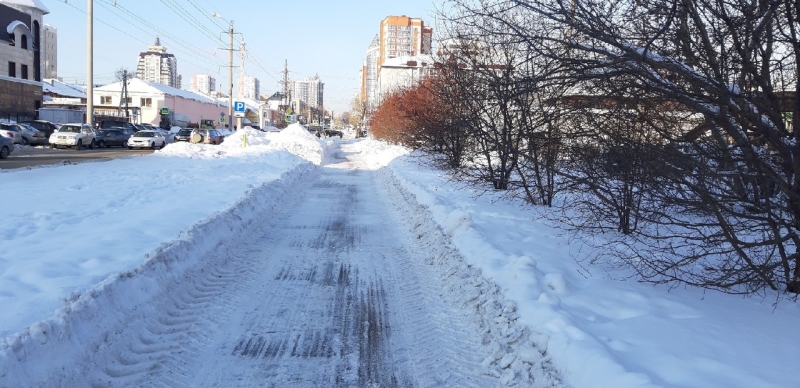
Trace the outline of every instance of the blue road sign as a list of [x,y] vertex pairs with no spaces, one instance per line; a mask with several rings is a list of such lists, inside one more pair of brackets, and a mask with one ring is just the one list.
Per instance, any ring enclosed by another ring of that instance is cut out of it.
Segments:
[[240,112],[244,113],[245,111],[245,104],[246,103],[237,101],[235,102],[234,103],[234,111],[236,112]]

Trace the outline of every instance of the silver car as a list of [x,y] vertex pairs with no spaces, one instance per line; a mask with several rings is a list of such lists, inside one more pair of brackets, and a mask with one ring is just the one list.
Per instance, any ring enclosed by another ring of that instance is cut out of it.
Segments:
[[26,124],[16,124],[23,129],[20,133],[22,137],[22,144],[29,145],[33,145],[48,144],[48,137],[46,133]]
[[23,144],[22,129],[18,124],[0,123],[0,137],[12,138],[14,144]]
[[13,152],[14,148],[13,139],[6,137],[0,137],[0,159],[5,159]]

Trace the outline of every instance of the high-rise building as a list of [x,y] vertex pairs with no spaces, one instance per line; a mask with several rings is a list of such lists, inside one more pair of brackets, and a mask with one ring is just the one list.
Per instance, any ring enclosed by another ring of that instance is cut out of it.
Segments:
[[367,104],[368,107],[374,107],[377,103],[378,64],[378,58],[380,54],[380,49],[379,36],[376,34],[368,48],[366,54],[366,58],[364,61],[362,72],[362,101]]
[[44,32],[42,42],[43,56],[44,78],[58,78],[57,73],[57,29],[49,24],[44,24]]
[[167,53],[166,47],[162,46],[158,37],[157,37],[154,45],[148,47],[148,51],[140,53],[137,66],[137,78],[152,82],[159,83],[180,89],[180,78],[177,72],[177,60],[173,54]]
[[294,81],[293,96],[294,100],[303,102],[310,107],[322,107],[323,105],[324,84],[321,80],[318,75],[313,76],[301,81]]
[[190,90],[193,92],[199,93],[211,96],[216,89],[216,79],[207,74],[196,74],[192,75],[190,83]]
[[260,84],[259,80],[255,77],[249,76],[244,76],[239,78],[239,90],[241,90],[243,98],[255,100],[259,98],[260,92]]
[[432,28],[425,26],[424,21],[420,18],[413,18],[404,15],[400,16],[389,16],[380,22],[379,40],[380,48],[378,60],[378,67],[380,67],[386,59],[401,56],[412,56],[431,53]]
[[375,108],[380,102],[380,84],[381,66],[388,60],[393,58],[412,57],[431,54],[433,29],[426,26],[422,18],[413,18],[402,15],[400,16],[388,16],[381,21],[378,34],[372,41],[367,50],[361,73],[361,99],[369,109]]

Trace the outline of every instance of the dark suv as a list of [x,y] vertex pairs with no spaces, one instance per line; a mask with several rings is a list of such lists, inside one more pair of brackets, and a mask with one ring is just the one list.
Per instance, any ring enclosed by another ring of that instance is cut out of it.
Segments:
[[51,134],[57,130],[57,126],[49,121],[43,120],[32,120],[30,121],[23,121],[22,123],[30,126],[36,129],[45,133],[47,138],[49,138]]
[[132,124],[128,122],[120,120],[102,120],[99,124],[101,129],[120,129],[124,130],[128,129],[134,132],[138,129]]

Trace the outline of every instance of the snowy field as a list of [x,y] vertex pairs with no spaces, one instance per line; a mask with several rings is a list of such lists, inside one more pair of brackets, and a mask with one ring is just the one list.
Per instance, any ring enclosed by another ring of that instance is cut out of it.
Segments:
[[[793,301],[737,297],[694,289],[675,289],[612,279],[626,274],[580,266],[575,260],[590,255],[530,211],[486,195],[477,199],[433,170],[420,166],[407,150],[371,140],[319,140],[296,125],[276,134],[240,129],[219,146],[172,144],[152,155],[104,162],[0,172],[4,193],[20,205],[7,207],[0,233],[0,387],[27,386],[34,380],[50,385],[141,385],[190,386],[216,383],[231,386],[261,386],[255,377],[314,386],[336,374],[336,386],[400,377],[402,381],[434,386],[717,387],[800,387],[795,365],[800,356],[800,309]],[[377,349],[366,377],[336,362],[337,341],[328,341],[327,318],[336,322],[340,314],[357,335],[366,338],[376,331],[350,318],[375,314],[394,334],[372,344]],[[353,268],[350,278],[380,292],[364,294],[349,286],[337,288],[348,300],[369,297],[368,310],[324,310],[327,282],[337,283],[333,275],[302,289],[298,285],[321,269],[347,271]],[[281,332],[292,333],[302,353],[327,352],[328,358],[310,358],[291,364]],[[293,286],[282,292],[268,285],[280,281]],[[274,364],[267,377],[256,365]],[[409,232],[396,231],[380,223],[398,224]],[[391,207],[394,216],[382,213],[381,207]],[[175,300],[161,300],[163,295],[179,295]],[[398,315],[392,303],[406,307]],[[246,363],[256,355],[265,361]],[[336,236],[350,236],[343,245]],[[249,147],[241,147],[246,133]]]

